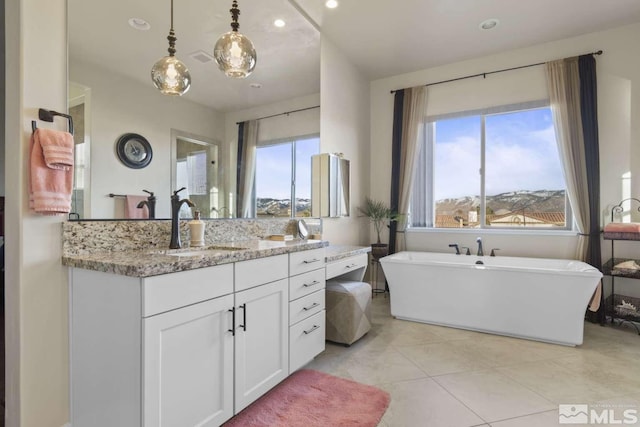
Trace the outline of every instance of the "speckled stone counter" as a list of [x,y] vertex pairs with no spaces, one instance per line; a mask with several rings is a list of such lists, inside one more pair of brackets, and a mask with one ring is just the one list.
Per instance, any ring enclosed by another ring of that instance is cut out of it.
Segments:
[[163,250],[155,249],[103,252],[97,252],[89,254],[63,255],[62,263],[67,266],[136,277],[147,277],[253,259],[324,247],[328,245],[328,242],[317,240],[296,240],[284,242],[264,240],[243,240],[245,241],[221,242],[201,248],[189,248],[173,250]]
[[352,256],[364,253],[367,253],[371,251],[371,246],[360,246],[338,245],[329,245],[326,249],[325,254],[327,263],[336,261]]
[[[66,266],[136,277],[146,277],[264,257],[324,247],[328,242],[313,240],[272,241],[263,239],[273,234],[288,234],[297,235],[297,220],[286,218],[263,219],[205,220],[205,246],[201,248],[189,248],[189,229],[187,220],[180,220],[180,226],[183,249],[168,250],[171,226],[170,220],[136,221],[71,221],[63,223],[63,237],[62,264]],[[305,219],[310,232],[320,233],[322,224],[320,219]]]

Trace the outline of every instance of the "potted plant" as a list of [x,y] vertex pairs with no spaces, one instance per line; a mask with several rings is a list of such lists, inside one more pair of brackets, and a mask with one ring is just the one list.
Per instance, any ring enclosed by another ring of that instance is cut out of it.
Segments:
[[388,244],[381,242],[380,234],[384,226],[385,226],[392,221],[397,221],[400,215],[396,213],[388,206],[383,202],[366,197],[364,206],[358,208],[363,215],[369,218],[369,219],[373,224],[377,234],[377,243],[371,244],[372,250],[372,256],[375,260],[388,254]]

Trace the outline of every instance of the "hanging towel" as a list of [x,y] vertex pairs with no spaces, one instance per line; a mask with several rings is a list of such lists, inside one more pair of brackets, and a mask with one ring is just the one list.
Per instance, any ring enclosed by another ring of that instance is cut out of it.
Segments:
[[149,219],[149,213],[148,209],[146,205],[141,208],[137,208],[138,204],[143,201],[148,199],[146,196],[126,195],[125,199],[125,219]]
[[30,149],[29,198],[29,206],[34,212],[46,215],[53,215],[67,213],[71,211],[71,200],[73,188],[73,156],[74,142],[71,133],[49,129],[36,129],[32,135]]

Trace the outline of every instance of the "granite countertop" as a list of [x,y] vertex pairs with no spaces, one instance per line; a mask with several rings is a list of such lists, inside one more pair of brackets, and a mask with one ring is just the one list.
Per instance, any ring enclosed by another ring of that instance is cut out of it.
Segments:
[[326,261],[327,263],[336,261],[352,256],[364,253],[367,253],[371,251],[371,246],[360,246],[338,245],[329,245],[326,249],[325,256],[326,254]]
[[62,257],[62,264],[67,266],[135,277],[147,277],[247,260],[324,247],[328,246],[329,242],[318,240],[303,240],[281,241],[259,240],[247,240],[245,241],[220,242],[200,248],[168,249],[151,249],[130,251],[108,252],[102,252],[83,255],[68,255]]

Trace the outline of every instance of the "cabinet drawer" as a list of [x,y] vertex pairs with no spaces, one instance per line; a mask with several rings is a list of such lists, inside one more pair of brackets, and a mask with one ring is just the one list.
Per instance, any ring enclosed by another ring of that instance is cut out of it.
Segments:
[[360,268],[367,266],[368,260],[367,254],[361,254],[342,259],[338,261],[328,263],[326,267],[326,277],[327,279],[339,276],[340,275],[351,272]]
[[290,357],[289,372],[291,373],[300,368],[310,361],[325,349],[325,310],[322,311],[290,327]]
[[233,264],[222,265],[144,278],[142,282],[143,295],[142,304],[143,318],[228,294],[233,293]]
[[289,316],[290,320],[288,324],[293,325],[298,322],[305,319],[310,316],[317,313],[325,308],[325,292],[323,288],[311,294],[290,302],[289,309]]
[[238,262],[235,265],[235,290],[236,292],[251,288],[259,285],[268,283],[288,277],[288,255],[284,254],[282,255],[273,256]]
[[310,272],[290,277],[290,287],[289,296],[290,300],[294,300],[314,292],[320,289],[325,289],[325,270],[321,268]]
[[290,261],[289,272],[291,276],[303,273],[324,267],[325,263],[325,252],[324,248],[315,249],[290,253]]

